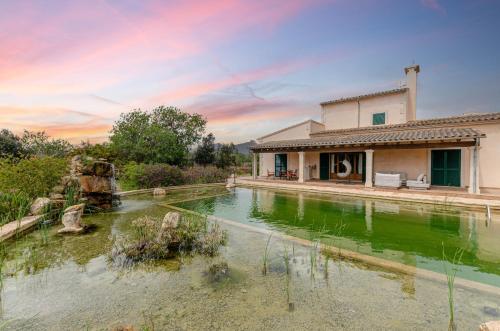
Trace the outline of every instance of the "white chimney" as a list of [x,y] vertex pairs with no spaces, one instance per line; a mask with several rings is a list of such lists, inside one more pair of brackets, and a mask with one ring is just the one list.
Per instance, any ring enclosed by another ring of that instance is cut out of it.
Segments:
[[408,89],[408,103],[407,107],[406,120],[409,121],[416,120],[416,112],[417,90],[417,76],[420,71],[420,65],[412,65],[404,69],[405,71],[407,81],[406,85]]

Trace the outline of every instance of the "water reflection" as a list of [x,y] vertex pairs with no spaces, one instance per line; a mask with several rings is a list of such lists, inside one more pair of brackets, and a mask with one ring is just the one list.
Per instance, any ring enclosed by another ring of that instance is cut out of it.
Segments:
[[[464,249],[461,274],[469,278],[485,280],[478,273],[500,275],[500,222],[494,220],[487,228],[484,212],[461,208],[428,204],[415,204],[298,192],[292,192],[258,189],[237,188],[233,195],[187,202],[178,204],[178,206],[246,223],[273,228],[301,237],[322,237],[324,241],[335,240],[335,244],[351,250],[441,272],[442,266],[443,246],[447,256],[452,256],[457,249]],[[346,224],[342,233],[338,233],[339,224]],[[486,282],[497,282],[498,278]]]

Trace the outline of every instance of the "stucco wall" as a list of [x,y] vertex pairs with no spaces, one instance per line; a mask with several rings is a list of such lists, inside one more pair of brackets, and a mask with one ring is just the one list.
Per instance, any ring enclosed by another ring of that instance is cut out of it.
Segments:
[[[479,178],[479,183],[482,193],[500,193],[500,123],[491,123],[493,124],[481,125],[471,125],[467,127],[475,128],[486,134],[487,138],[481,139],[480,145],[479,160],[480,171]],[[467,179],[469,172],[468,167],[470,163],[467,156],[466,165],[467,163]]]
[[[408,93],[401,93],[397,94],[380,96],[360,100],[360,106],[359,127],[372,126],[372,114],[377,113],[386,112],[386,124],[396,124],[406,122],[408,97]],[[326,130],[350,128],[358,127],[358,105],[357,101],[352,101],[341,103],[323,106],[323,119]]]
[[405,150],[393,149],[388,150],[375,150],[374,155],[374,172],[395,171],[406,172],[408,179],[416,179],[419,174],[424,173],[429,177],[427,149],[409,149]]
[[[259,144],[260,143],[272,141],[288,140],[293,139],[304,139],[309,138],[309,134],[311,133],[311,123],[315,122],[308,121],[298,125],[290,127],[269,135],[263,137],[258,139]],[[318,129],[316,125],[313,129]]]
[[[267,170],[274,172],[275,153],[260,153],[260,176],[267,176]],[[306,171],[309,171],[308,167],[311,166],[311,167],[316,166],[315,169],[311,169],[310,175],[311,173],[312,177],[310,178],[319,178],[319,152],[306,152],[305,157],[305,165]],[[298,170],[299,164],[299,156],[297,152],[287,153],[287,170]],[[308,177],[308,175],[305,176]]]

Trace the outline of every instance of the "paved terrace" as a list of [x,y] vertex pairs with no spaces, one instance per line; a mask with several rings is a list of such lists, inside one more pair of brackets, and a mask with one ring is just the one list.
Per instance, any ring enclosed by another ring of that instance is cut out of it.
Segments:
[[410,190],[406,188],[395,189],[374,187],[370,188],[365,187],[364,184],[345,184],[313,180],[302,183],[295,181],[291,181],[275,179],[253,179],[250,177],[239,177],[236,184],[243,185],[282,189],[305,191],[353,196],[395,200],[404,201],[425,203],[440,204],[480,208],[486,211],[486,206],[490,206],[493,210],[500,210],[500,196],[480,194],[469,194],[465,189],[453,188],[448,189],[438,188],[432,188],[426,191],[420,190]]

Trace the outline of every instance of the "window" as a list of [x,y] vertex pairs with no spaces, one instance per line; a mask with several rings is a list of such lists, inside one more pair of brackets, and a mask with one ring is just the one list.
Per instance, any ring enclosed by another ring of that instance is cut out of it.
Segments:
[[374,113],[373,116],[372,124],[375,125],[381,125],[385,124],[385,113]]

